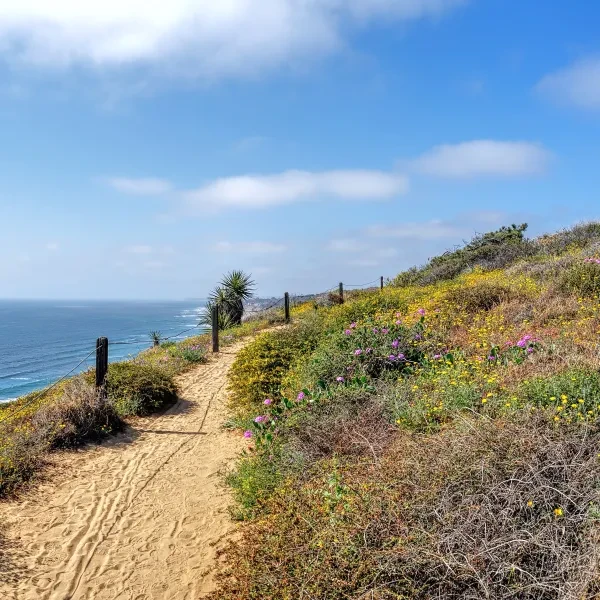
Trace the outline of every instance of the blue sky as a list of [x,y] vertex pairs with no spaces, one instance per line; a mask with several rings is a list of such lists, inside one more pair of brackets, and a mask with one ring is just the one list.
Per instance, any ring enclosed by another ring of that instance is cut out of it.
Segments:
[[102,3],[67,0],[0,0],[0,224],[0,297],[49,298],[180,298],[204,296],[224,271],[238,267],[252,272],[263,296],[319,291],[342,281],[352,284],[392,275],[478,233],[507,223],[528,221],[533,235],[598,217],[600,106],[600,5],[580,0],[543,3],[508,0],[225,0],[174,0],[149,6],[141,0],[106,0]]

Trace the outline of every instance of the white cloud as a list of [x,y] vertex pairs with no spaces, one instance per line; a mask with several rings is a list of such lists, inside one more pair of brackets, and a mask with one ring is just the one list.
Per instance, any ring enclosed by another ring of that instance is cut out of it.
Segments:
[[59,244],[56,242],[50,242],[46,244],[46,249],[50,251],[57,251],[59,248]]
[[276,254],[286,251],[286,246],[285,245],[262,241],[248,242],[232,242],[224,241],[216,244],[214,248],[216,251],[225,253],[248,254],[258,255],[271,254]]
[[157,195],[161,195],[169,192],[172,188],[171,184],[167,180],[156,178],[128,178],[116,177],[114,178],[109,178],[105,181],[108,185],[120,192],[128,194],[146,196]]
[[344,47],[349,32],[375,21],[406,21],[439,16],[448,10],[463,4],[468,0],[174,0],[167,2],[139,0],[105,0],[101,2],[69,0],[22,0],[18,2],[4,1],[0,13],[0,55],[15,65],[24,64],[44,68],[65,68],[83,65],[97,70],[104,67],[117,69],[130,66],[155,67],[163,73],[208,76],[248,76],[308,58],[325,55]]
[[127,248],[126,247],[126,251],[132,254],[144,255],[151,254],[153,250],[151,246],[147,245],[134,245]]
[[327,245],[327,249],[331,251],[337,252],[350,253],[360,251],[364,249],[365,245],[361,242],[356,239],[348,238],[344,238],[340,239],[334,239],[330,241]]
[[374,225],[367,228],[366,232],[370,237],[381,238],[408,238],[426,240],[431,240],[458,237],[464,234],[464,228],[452,223],[439,220],[431,220],[427,222],[418,222],[405,223],[391,226],[387,225]]
[[552,156],[541,144],[520,141],[475,140],[452,145],[439,145],[409,163],[415,171],[428,175],[451,178],[471,178],[488,176],[497,177],[511,177],[540,174],[545,171]]
[[334,198],[348,200],[383,200],[405,193],[408,189],[408,179],[402,175],[377,171],[354,170],[322,172],[288,171],[278,174],[264,176],[254,175],[232,177],[215,180],[200,188],[186,193],[184,196],[191,209],[222,208],[260,208],[326,198]]
[[546,76],[537,84],[536,89],[554,99],[560,102],[570,104],[579,108],[590,109],[600,109],[600,57],[585,59],[575,63],[568,67]]

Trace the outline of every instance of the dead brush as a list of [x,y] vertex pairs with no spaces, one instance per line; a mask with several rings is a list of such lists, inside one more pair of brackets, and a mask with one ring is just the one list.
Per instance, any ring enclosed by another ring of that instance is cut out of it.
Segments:
[[553,427],[545,414],[521,415],[512,420],[492,420],[480,417],[465,419],[439,434],[400,434],[375,463],[366,457],[338,456],[320,459],[307,471],[290,480],[268,501],[269,517],[254,522],[226,552],[229,566],[220,573],[220,588],[210,598],[225,600],[245,598],[278,599],[295,598],[339,600],[445,599],[454,600],[591,600],[599,597],[600,460],[600,433],[597,427]]
[[[392,570],[423,586],[415,598],[554,600],[578,600],[598,597],[600,493],[599,431],[596,427],[558,428],[552,426],[543,414],[514,421],[463,421],[462,427],[428,439],[425,444],[402,449],[402,455],[392,456],[389,477],[393,476],[395,462],[402,459],[415,492],[410,507],[410,534],[414,542],[404,546]],[[428,481],[432,481],[443,472],[447,479],[433,494]]]
[[468,286],[463,286],[452,288],[447,295],[447,300],[451,303],[456,305],[471,313],[490,310],[502,303],[522,297],[522,294],[518,291],[497,283],[483,282]]
[[36,412],[32,420],[33,435],[40,443],[53,448],[73,447],[93,439],[98,439],[111,432],[118,430],[122,427],[122,423],[118,416],[112,403],[102,398],[93,385],[89,384],[81,377],[76,377],[68,382],[60,399],[51,404],[43,406]]
[[392,426],[382,404],[372,395],[361,391],[353,393],[349,392],[331,402],[326,403],[316,408],[291,432],[290,445],[294,452],[299,453],[310,462],[336,455],[347,456],[369,456],[376,462],[396,433],[396,429]]

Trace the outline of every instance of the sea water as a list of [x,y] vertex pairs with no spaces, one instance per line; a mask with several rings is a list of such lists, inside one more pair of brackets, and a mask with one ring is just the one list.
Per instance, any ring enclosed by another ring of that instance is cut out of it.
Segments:
[[[203,301],[158,302],[142,301],[22,301],[0,300],[0,402],[18,397],[51,384],[69,371],[95,349],[96,338],[104,336],[110,340],[109,358],[111,362],[127,359],[152,346],[150,331],[159,331],[163,337],[175,336],[180,339],[200,333],[202,329],[179,334],[184,330],[197,325],[204,305]],[[95,364],[95,356],[93,352],[75,372],[81,372]]]

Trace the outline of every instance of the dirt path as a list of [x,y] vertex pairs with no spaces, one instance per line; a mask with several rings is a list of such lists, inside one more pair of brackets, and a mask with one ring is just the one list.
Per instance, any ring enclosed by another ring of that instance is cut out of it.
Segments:
[[201,366],[180,378],[181,400],[162,416],[143,420],[133,429],[100,446],[95,446],[78,453],[61,455],[59,472],[52,472],[52,480],[17,502],[0,504],[0,523],[6,523],[6,551],[0,558],[6,564],[0,571],[0,598],[20,600],[139,600],[152,599],[177,600],[202,598],[213,586],[211,575],[206,573],[213,563],[217,549],[234,528],[227,513],[228,497],[220,482],[219,472],[231,462],[244,444],[240,436],[223,430],[226,374],[241,344],[225,349],[217,361]]

